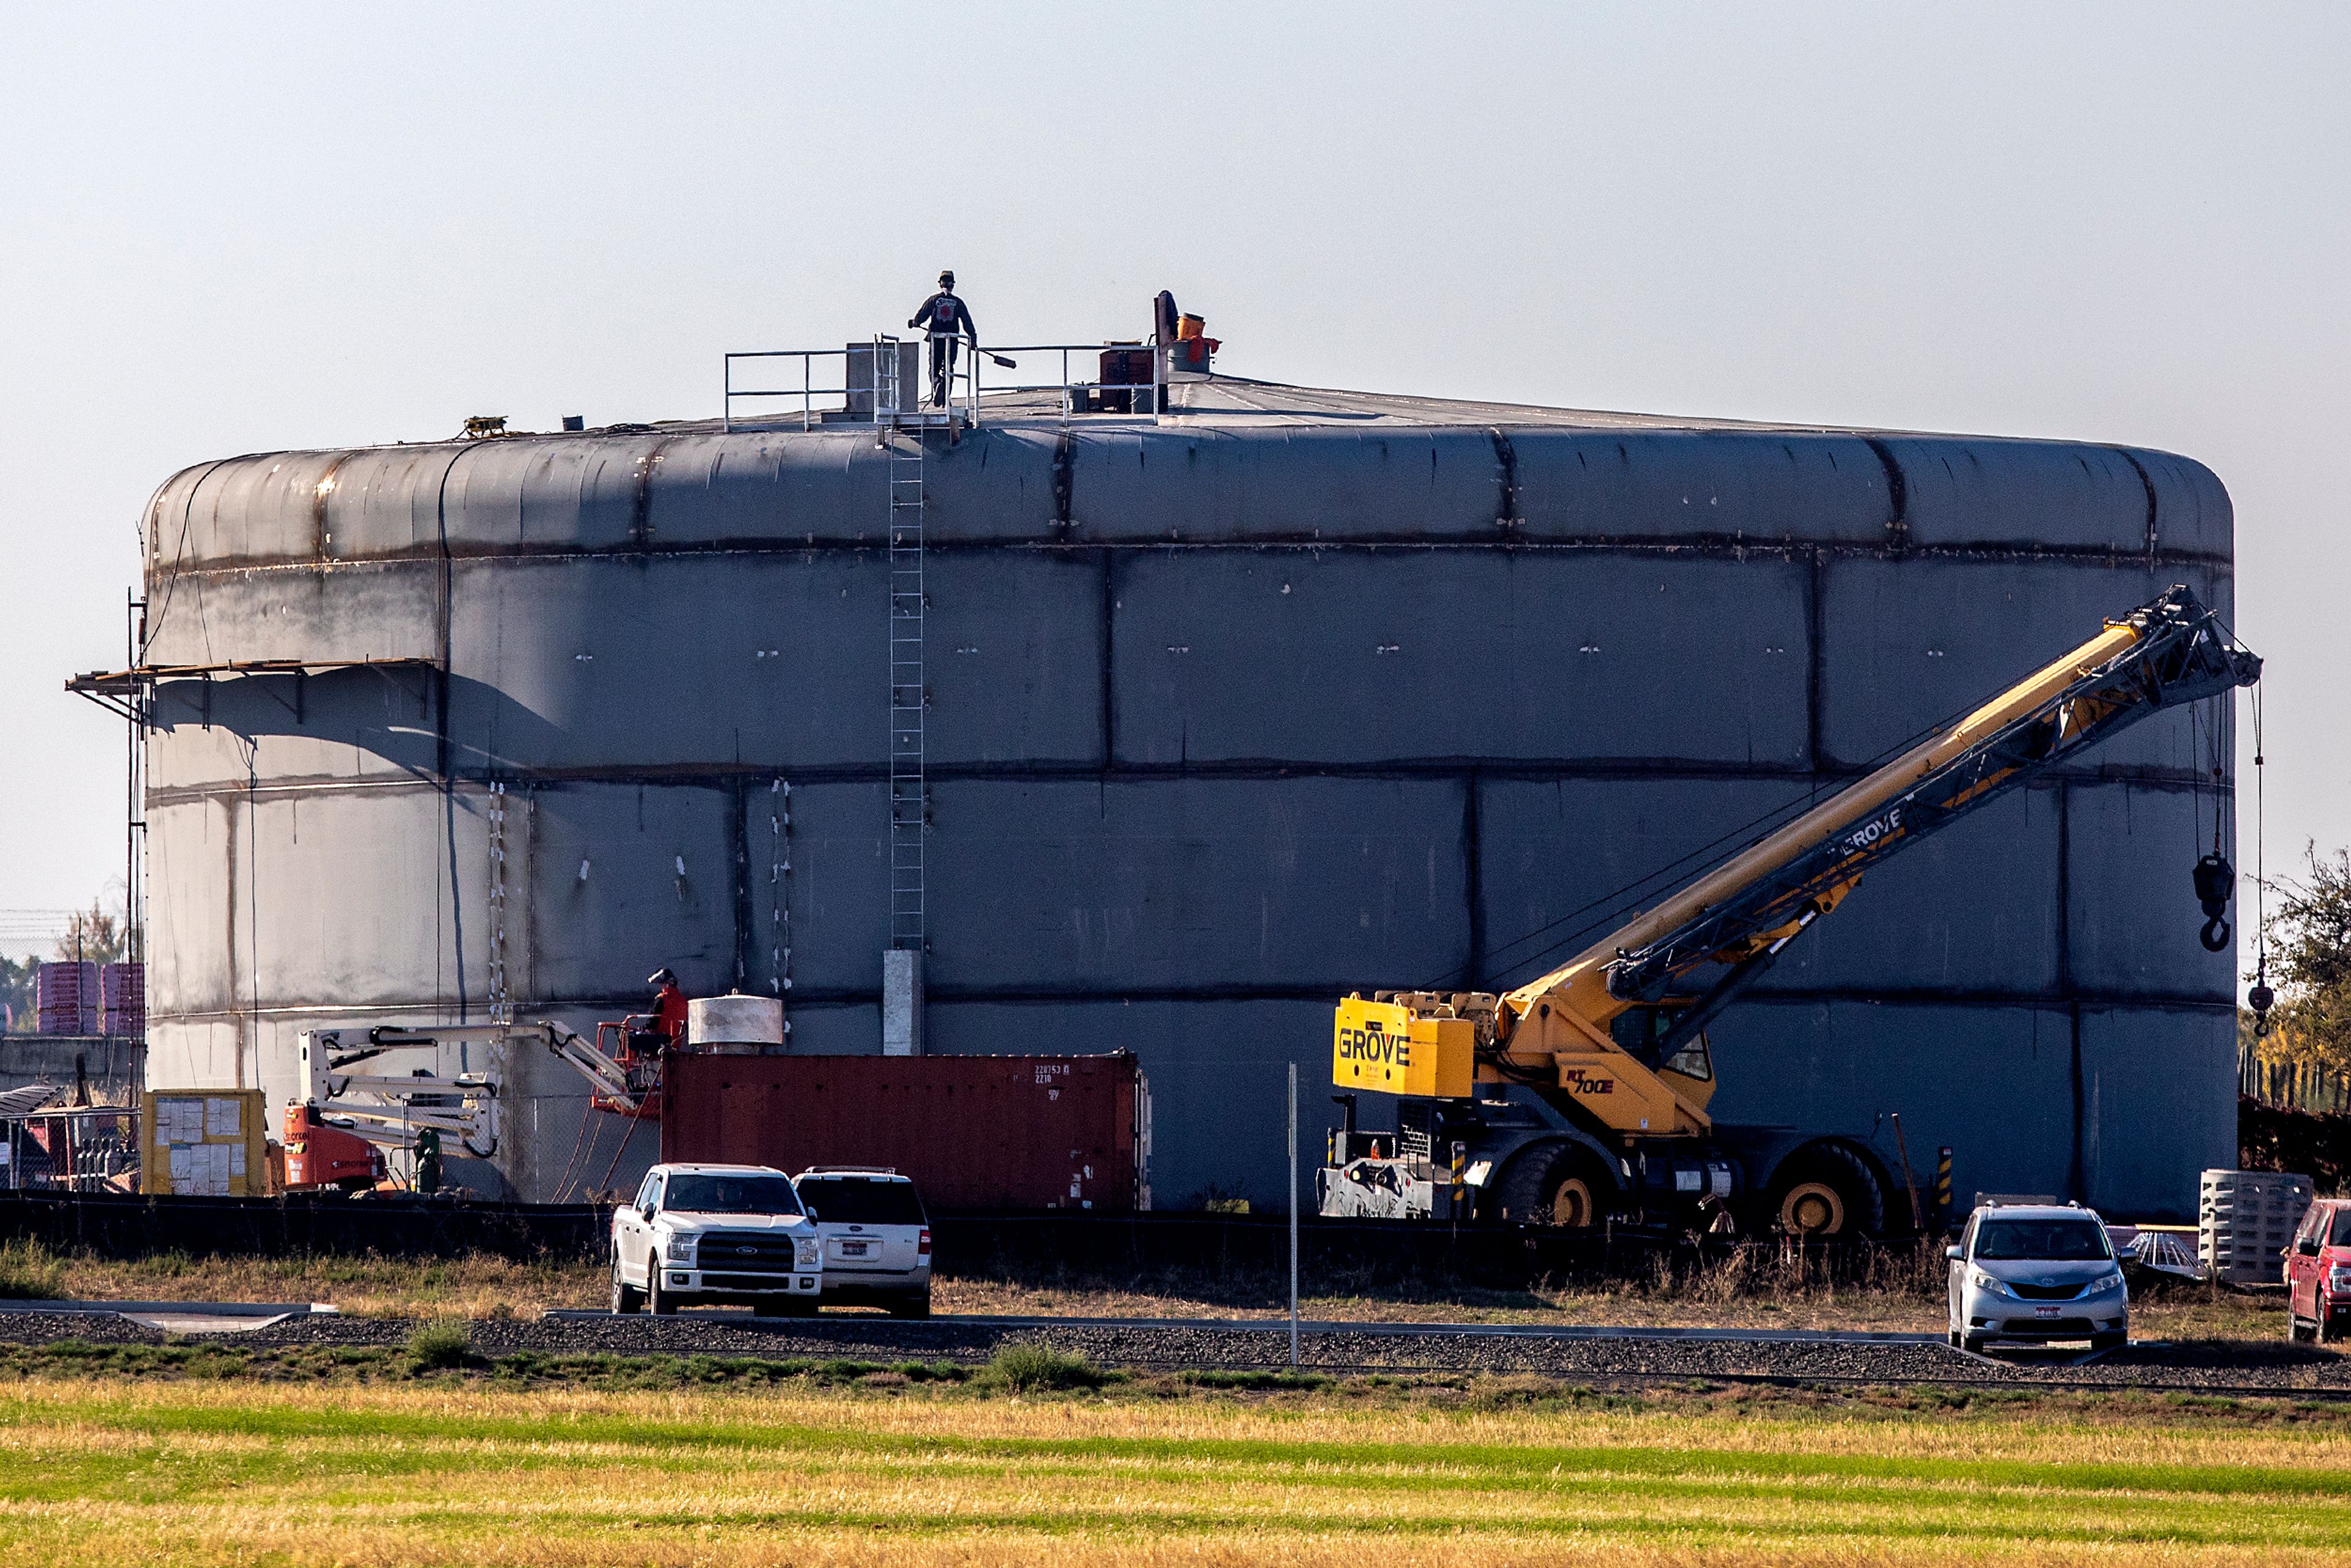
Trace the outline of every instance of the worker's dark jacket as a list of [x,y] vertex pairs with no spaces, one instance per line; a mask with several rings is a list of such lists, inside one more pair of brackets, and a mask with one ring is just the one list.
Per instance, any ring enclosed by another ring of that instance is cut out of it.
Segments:
[[913,319],[912,326],[927,329],[935,336],[952,340],[960,332],[977,346],[976,327],[967,306],[954,294],[943,290],[927,298]]

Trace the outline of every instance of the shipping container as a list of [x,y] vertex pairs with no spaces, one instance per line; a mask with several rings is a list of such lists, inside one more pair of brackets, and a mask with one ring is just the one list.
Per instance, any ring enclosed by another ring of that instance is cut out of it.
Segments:
[[1149,1090],[1132,1053],[1073,1056],[749,1056],[674,1052],[666,1061],[661,1127],[664,1161],[768,1165],[794,1174],[816,1165],[883,1166],[911,1176],[933,1209],[1081,1209],[1117,1214],[1149,1208]]

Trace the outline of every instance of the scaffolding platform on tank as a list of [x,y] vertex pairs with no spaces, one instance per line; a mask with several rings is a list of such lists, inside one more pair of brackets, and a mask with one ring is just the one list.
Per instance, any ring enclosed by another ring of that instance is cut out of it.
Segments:
[[[1172,379],[1167,349],[1140,342],[1049,343],[968,349],[949,370],[948,399],[943,407],[922,402],[928,377],[918,377],[912,401],[904,396],[903,377],[880,374],[884,360],[896,363],[893,350],[922,348],[924,341],[881,335],[873,342],[836,349],[730,351],[724,355],[722,428],[726,433],[867,425],[886,429],[956,433],[982,423],[983,397],[1051,393],[1058,401],[1061,418],[1084,413],[1154,417],[1165,408],[1165,388]],[[1022,355],[1058,355],[1059,380],[988,382],[985,368]],[[1154,370],[1149,381],[1104,379],[1099,375],[1100,356],[1112,352],[1149,353]],[[785,385],[737,386],[738,361],[747,375],[754,366],[776,366]],[[1073,375],[1071,355],[1095,355],[1097,376]],[[738,403],[798,402],[797,409],[738,413]],[[859,356],[871,353],[873,369],[862,385],[855,372]],[[819,361],[840,361],[838,377],[816,375]],[[901,385],[898,398],[884,400],[875,384],[886,381]],[[789,385],[796,361],[799,384]]]

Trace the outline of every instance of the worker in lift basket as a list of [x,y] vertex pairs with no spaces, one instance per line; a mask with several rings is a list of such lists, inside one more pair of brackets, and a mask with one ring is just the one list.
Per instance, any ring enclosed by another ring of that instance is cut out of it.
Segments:
[[939,290],[925,301],[908,326],[928,330],[930,352],[931,401],[934,406],[946,407],[960,337],[967,340],[977,354],[977,330],[967,306],[953,292],[956,278],[950,269],[939,274]]
[[683,1040],[687,1019],[687,1000],[673,972],[664,966],[649,977],[647,983],[655,988],[655,995],[649,1012],[631,1021],[643,1026],[632,1031],[632,1045],[643,1054],[658,1055]]

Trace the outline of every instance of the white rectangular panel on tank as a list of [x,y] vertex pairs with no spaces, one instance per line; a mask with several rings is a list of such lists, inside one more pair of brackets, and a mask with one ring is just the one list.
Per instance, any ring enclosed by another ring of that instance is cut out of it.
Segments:
[[923,955],[911,949],[885,949],[883,957],[883,1054],[886,1056],[918,1056],[924,1054]]

